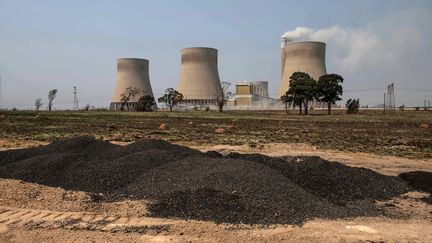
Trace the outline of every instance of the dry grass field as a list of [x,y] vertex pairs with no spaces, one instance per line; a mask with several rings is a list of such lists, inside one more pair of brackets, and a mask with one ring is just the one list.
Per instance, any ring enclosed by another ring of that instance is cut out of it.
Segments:
[[[359,152],[419,159],[432,158],[432,112],[420,111],[391,112],[384,115],[381,111],[367,111],[354,115],[348,115],[341,111],[335,111],[335,115],[328,116],[321,113],[325,111],[312,111],[312,115],[305,116],[293,115],[287,115],[283,112],[262,112],[252,111],[222,112],[158,112],[148,113],[126,112],[80,112],[62,111],[54,112],[14,111],[1,111],[0,116],[1,147],[5,148],[16,147],[33,142],[52,142],[61,138],[88,135],[104,140],[123,142],[131,142],[145,138],[156,138],[174,142],[191,142],[199,144],[249,145],[252,147],[272,143],[305,143],[321,149],[328,149],[351,152]],[[158,130],[161,123],[168,125],[168,130]],[[223,135],[214,132],[218,128],[226,129]]]

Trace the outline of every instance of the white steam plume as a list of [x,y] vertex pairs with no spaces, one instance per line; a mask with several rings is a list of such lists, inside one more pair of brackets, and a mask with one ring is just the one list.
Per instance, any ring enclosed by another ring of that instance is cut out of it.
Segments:
[[[394,12],[366,22],[361,26],[349,28],[335,25],[327,28],[317,29],[306,27],[298,27],[281,36],[289,41],[321,41],[327,44],[326,57],[327,69],[329,73],[340,73],[345,79],[344,86],[347,90],[351,89],[372,88],[382,87],[383,91],[389,83],[394,83],[398,88],[396,101],[400,104],[412,105],[417,104],[430,97],[430,93],[416,93],[402,90],[409,88],[431,87],[432,48],[430,44],[432,33],[430,26],[432,16],[428,9],[414,7]],[[366,104],[377,104],[381,102],[382,96],[381,91],[374,92],[346,93],[346,97],[354,95]]]
[[384,45],[385,41],[374,33],[370,31],[358,29],[352,29],[342,28],[338,26],[332,26],[332,27],[316,30],[306,27],[297,27],[294,31],[289,31],[281,36],[290,42],[295,41],[321,41],[329,44],[329,49],[333,50],[332,55],[329,59],[333,59],[336,65],[342,68],[346,71],[353,71],[351,72],[366,70],[377,65],[384,63],[390,64],[395,61],[394,55],[388,46]]
[[296,27],[296,29],[292,31],[287,31],[280,37],[285,39],[289,42],[299,40],[303,37],[305,37],[309,35],[309,34],[313,32],[313,30],[307,27]]

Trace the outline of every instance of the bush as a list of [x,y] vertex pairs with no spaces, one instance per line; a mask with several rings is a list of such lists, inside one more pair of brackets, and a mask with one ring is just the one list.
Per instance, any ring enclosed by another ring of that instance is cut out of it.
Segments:
[[143,111],[148,112],[153,111],[156,105],[154,98],[155,97],[153,97],[149,95],[141,96],[136,106],[136,111]]
[[352,98],[348,99],[346,103],[347,113],[354,114],[358,113],[360,105],[359,100],[360,99],[350,99]]

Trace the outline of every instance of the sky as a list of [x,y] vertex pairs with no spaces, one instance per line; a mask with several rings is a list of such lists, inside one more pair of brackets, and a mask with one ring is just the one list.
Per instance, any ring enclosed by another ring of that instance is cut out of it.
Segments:
[[41,98],[46,105],[48,90],[59,89],[53,106],[58,109],[73,109],[73,86],[77,87],[80,106],[90,104],[100,108],[109,106],[115,83],[117,58],[126,57],[144,58],[150,60],[150,80],[155,96],[161,96],[166,88],[176,88],[179,79],[180,51],[184,47],[203,46],[217,48],[219,52],[219,74],[222,81],[269,80],[269,94],[276,98],[280,82],[280,38],[284,33],[295,34],[297,40],[323,41],[327,43],[326,62],[328,73],[338,73],[344,77],[344,99],[359,98],[361,105],[372,106],[383,102],[383,96],[388,84],[395,83],[396,105],[416,106],[432,99],[432,0],[364,0],[360,1],[336,0],[304,0],[300,1],[278,0],[220,0],[216,1],[194,0],[121,1],[99,0],[0,0],[0,68],[2,95],[1,104],[2,108],[33,108],[35,99]]

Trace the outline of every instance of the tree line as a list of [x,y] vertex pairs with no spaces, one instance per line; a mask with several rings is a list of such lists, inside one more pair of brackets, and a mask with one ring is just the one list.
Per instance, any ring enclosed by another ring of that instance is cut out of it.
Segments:
[[[289,88],[284,95],[280,97],[285,106],[286,112],[292,106],[293,108],[298,107],[301,115],[304,108],[304,114],[308,114],[309,108],[309,103],[314,100],[326,103],[329,116],[331,113],[331,107],[338,101],[342,100],[343,89],[342,85],[344,78],[338,74],[326,74],[319,77],[318,81],[314,80],[310,75],[304,72],[294,72],[290,77],[289,84]],[[165,90],[164,95],[158,98],[158,102],[166,104],[171,112],[174,106],[183,101],[183,95],[178,91],[173,88],[169,88]],[[150,95],[145,95],[140,97],[134,105],[133,109],[137,111],[154,111],[156,107],[155,99]],[[142,92],[137,88],[129,87],[120,95],[120,111],[124,111],[128,103]],[[222,94],[216,91],[217,97],[215,104],[221,113],[228,97],[232,94],[227,90],[231,83],[227,82],[222,82]],[[357,113],[359,109],[359,99],[349,99],[346,104],[348,113]],[[51,111],[54,100],[57,94],[57,89],[49,90],[48,97],[48,102],[47,109]],[[35,107],[37,111],[43,106],[42,99],[38,98],[35,102]]]
[[[280,96],[287,112],[289,107],[298,107],[301,115],[304,108],[304,114],[307,115],[309,110],[309,103],[312,101],[324,102],[327,106],[327,110],[329,115],[331,114],[331,107],[337,103],[335,102],[342,100],[343,89],[342,85],[344,78],[338,74],[326,74],[319,77],[318,82],[307,73],[303,72],[294,72],[290,77],[289,84],[289,88],[284,95]],[[359,99],[349,99],[346,104],[348,113],[357,113],[359,106]]]

